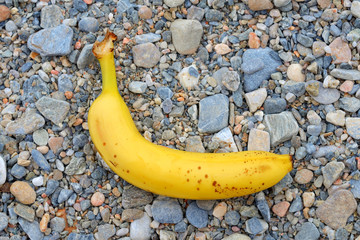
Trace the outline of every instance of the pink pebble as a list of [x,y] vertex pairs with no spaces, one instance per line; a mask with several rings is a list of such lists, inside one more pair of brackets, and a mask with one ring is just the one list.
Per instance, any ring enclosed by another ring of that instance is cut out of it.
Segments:
[[91,198],[91,204],[94,206],[100,206],[104,203],[105,199],[104,193],[103,195],[101,192],[96,192],[96,194],[95,192]]
[[343,92],[350,92],[352,89],[354,85],[354,81],[350,81],[349,80],[345,81],[342,85],[341,83],[340,90]]

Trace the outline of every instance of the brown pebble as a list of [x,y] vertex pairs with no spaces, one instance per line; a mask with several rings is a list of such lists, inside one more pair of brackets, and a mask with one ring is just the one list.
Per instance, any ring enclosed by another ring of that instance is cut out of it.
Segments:
[[141,210],[137,209],[125,209],[122,213],[121,218],[123,221],[127,221],[130,222],[137,219],[141,218],[144,214],[145,213]]
[[7,6],[3,5],[0,5],[0,22],[2,22],[8,19],[8,17],[9,19],[11,15],[10,10]]
[[103,193],[100,192],[96,192],[92,195],[91,200],[91,204],[94,206],[100,206],[104,203],[105,199],[105,197]]
[[298,171],[297,172],[294,179],[295,179],[296,182],[300,184],[306,184],[310,182],[312,180],[313,176],[313,172],[310,170],[306,169],[302,169]]
[[278,216],[280,217],[284,217],[286,215],[288,208],[289,210],[290,204],[290,203],[286,201],[284,201],[276,204],[272,207],[272,211]]
[[53,174],[53,179],[56,180],[61,180],[63,177],[63,173],[57,169],[54,169]]
[[21,181],[17,181],[13,183],[10,188],[10,191],[20,203],[27,204],[31,204],[35,202],[36,198],[36,194],[34,190],[27,182]]
[[64,139],[63,137],[51,137],[48,142],[48,144],[51,150],[55,153],[59,152],[58,151],[62,146]]
[[248,43],[249,47],[253,49],[257,49],[259,48],[261,44],[260,39],[254,32],[250,32],[252,33],[249,33],[249,39]]
[[213,212],[213,216],[214,216],[219,219],[222,220],[222,219],[226,213],[227,209],[227,204],[224,202],[220,202],[222,203],[217,204],[214,209]]
[[139,10],[138,9],[138,14],[141,19],[151,19],[152,15],[152,12],[150,8],[146,6],[141,6]]
[[270,0],[249,0],[248,3],[250,9],[254,11],[257,11],[271,9],[273,8],[273,5]]
[[48,224],[50,220],[50,216],[49,213],[45,213],[42,218],[40,222],[40,230],[41,232],[45,232],[47,229]]

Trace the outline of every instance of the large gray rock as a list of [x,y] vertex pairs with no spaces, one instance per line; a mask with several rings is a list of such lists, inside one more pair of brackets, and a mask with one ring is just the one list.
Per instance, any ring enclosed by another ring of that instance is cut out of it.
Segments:
[[34,102],[40,98],[45,94],[46,96],[49,92],[49,89],[46,83],[43,81],[39,75],[33,75],[23,83],[23,93],[22,100],[25,102],[33,103]]
[[310,222],[305,222],[301,227],[300,231],[296,234],[295,239],[296,240],[305,240],[303,239],[312,240],[317,240],[320,236],[320,234],[318,230],[314,224]]
[[36,240],[43,239],[44,235],[43,234],[40,230],[40,226],[38,222],[36,221],[30,222],[20,217],[18,221],[22,229],[30,239],[31,240]]
[[155,220],[161,223],[170,223],[174,224],[180,222],[183,218],[183,214],[180,206],[177,200],[175,199],[158,199],[153,202],[151,209],[153,217]]
[[274,146],[291,139],[292,137],[298,133],[299,128],[297,123],[295,119],[292,114],[293,113],[287,112],[283,112],[279,114],[276,114],[266,115],[264,119],[264,124],[266,128],[265,130],[269,132],[270,136],[271,145]]
[[316,96],[309,93],[312,98],[319,103],[322,104],[326,105],[331,104],[337,101],[340,97],[340,92],[336,89],[328,88],[324,88],[322,83],[318,81],[312,80],[309,81],[304,84],[307,86],[310,84],[314,84],[319,83],[318,86],[319,86],[318,91],[318,95]]
[[334,161],[326,164],[326,166],[322,168],[322,170],[324,181],[323,183],[326,188],[328,188],[337,180],[344,169],[345,167],[344,163],[340,162],[336,162]]
[[[244,74],[244,88],[245,92],[250,92],[255,90],[260,87],[263,81],[270,78],[272,73],[276,72],[277,67],[279,67],[282,63],[282,62],[279,56],[276,52],[269,48],[261,48],[257,49],[247,49],[243,55],[243,62],[240,69],[244,69],[247,73]],[[258,59],[255,63],[253,59]],[[256,66],[262,66],[261,68]]]
[[360,100],[354,97],[343,97],[345,98],[340,98],[339,103],[339,107],[344,110],[352,113],[357,112],[360,108]]
[[142,240],[146,240],[150,239],[151,234],[151,230],[150,226],[151,220],[147,213],[143,213],[145,214],[139,219],[134,220],[130,225],[130,239]]
[[9,123],[6,127],[5,131],[10,135],[25,135],[31,133],[40,128],[43,127],[45,123],[45,119],[40,115],[36,113],[35,109],[28,109],[22,117],[17,119],[16,120]]
[[222,94],[217,94],[212,96],[202,99],[199,104],[199,121],[198,126],[199,132],[206,133],[213,133],[218,131],[228,126],[229,112],[229,101],[228,97]]
[[203,29],[201,23],[196,20],[189,20],[179,19],[174,21],[171,25],[170,29],[172,36],[173,43],[177,52],[181,54],[194,54],[199,46],[201,38],[203,33]]
[[335,68],[337,69],[333,69],[330,73],[330,75],[336,78],[338,78],[346,80],[360,80],[360,71],[354,70],[341,69]]
[[41,22],[40,26],[43,28],[48,28],[55,27],[61,24],[61,22],[64,18],[60,7],[55,5],[49,5],[51,6],[46,6],[42,8],[41,13]]
[[73,30],[69,27],[62,24],[56,27],[44,29],[37,32],[31,35],[28,39],[27,45],[30,50],[39,53],[42,57],[51,56],[61,56],[69,54],[72,50],[71,47],[73,35]]
[[65,119],[70,109],[70,104],[65,101],[55,99],[48,97],[42,97],[42,98],[38,100],[35,104],[40,113],[46,118],[50,120],[55,124],[60,126]]

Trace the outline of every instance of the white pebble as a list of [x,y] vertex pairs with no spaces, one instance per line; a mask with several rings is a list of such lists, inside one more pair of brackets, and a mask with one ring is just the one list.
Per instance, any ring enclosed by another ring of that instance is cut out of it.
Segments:
[[32,179],[32,181],[33,185],[39,187],[37,186],[42,186],[44,182],[43,176],[39,176]]
[[127,235],[129,233],[129,229],[127,228],[123,228],[119,229],[116,233],[116,236],[121,237]]
[[64,170],[64,166],[62,162],[58,159],[56,161],[56,166],[59,171],[63,172]]
[[6,174],[7,172],[6,167],[6,163],[4,159],[0,156],[0,185],[4,184],[6,180]]

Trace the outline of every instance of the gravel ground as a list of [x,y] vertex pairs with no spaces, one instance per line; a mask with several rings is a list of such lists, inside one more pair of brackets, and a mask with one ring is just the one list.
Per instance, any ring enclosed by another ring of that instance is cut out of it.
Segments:
[[[44,0],[0,0],[0,184],[0,240],[32,239],[104,240],[109,239],[224,239],[228,240],[271,239],[360,239],[360,163],[358,143],[360,136],[360,0],[114,0],[68,0],[59,2]],[[129,108],[136,125],[145,138],[157,144],[188,151],[217,152],[260,150],[293,155],[294,169],[275,186],[262,192],[234,199],[211,201],[196,201],[185,199],[172,199],[152,194],[131,186],[110,170],[95,151],[88,132],[87,113],[91,104],[101,91],[101,78],[99,66],[91,51],[94,42],[103,38],[107,28],[118,36],[114,51],[119,89]]]

